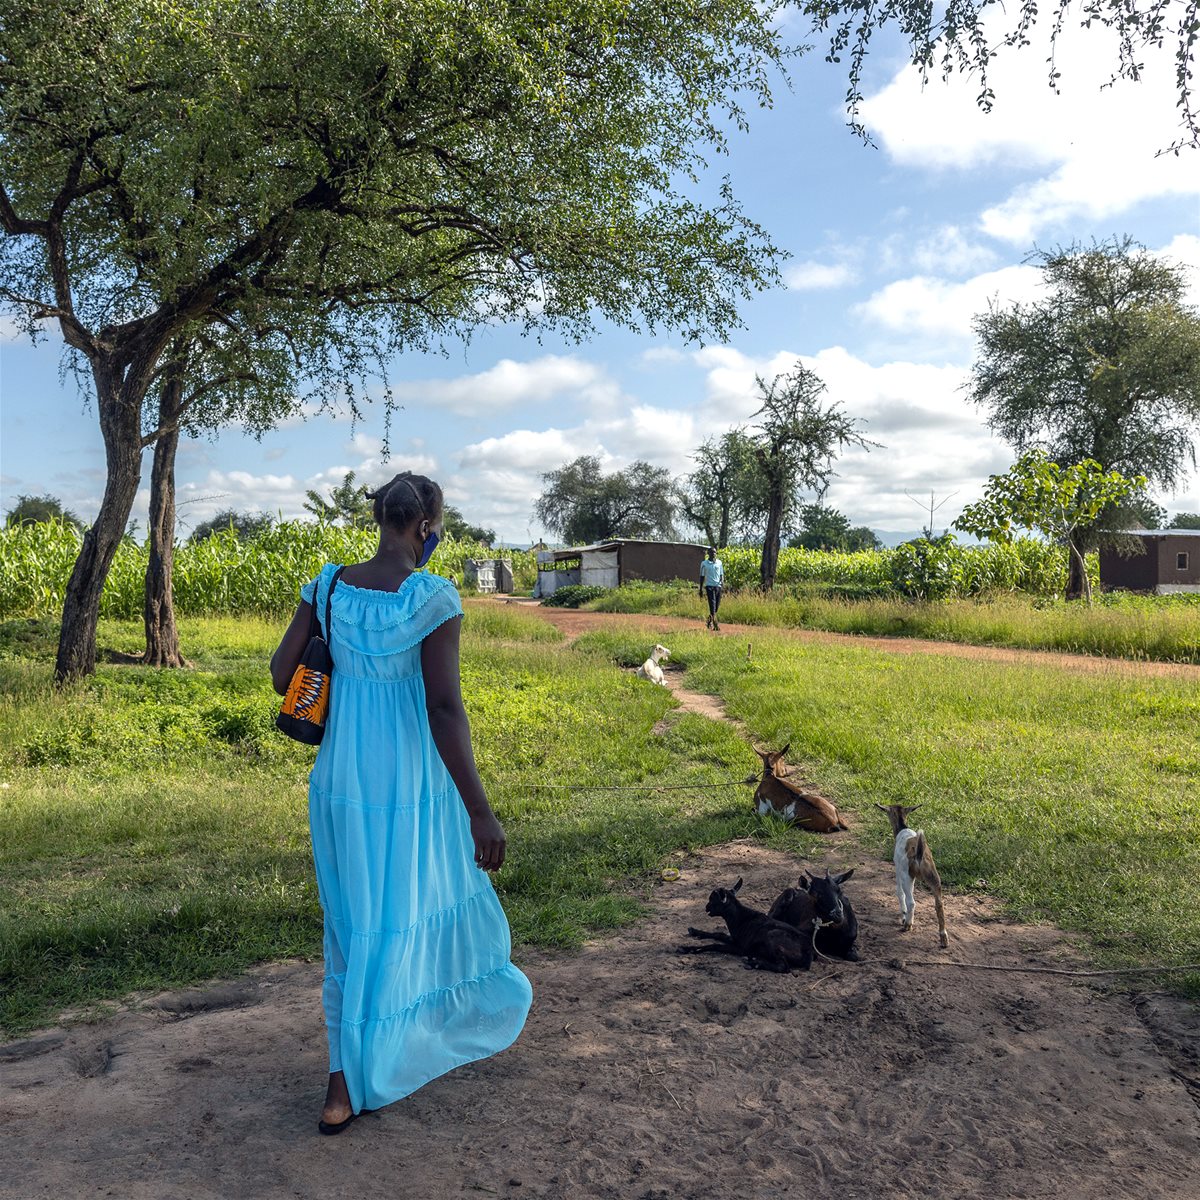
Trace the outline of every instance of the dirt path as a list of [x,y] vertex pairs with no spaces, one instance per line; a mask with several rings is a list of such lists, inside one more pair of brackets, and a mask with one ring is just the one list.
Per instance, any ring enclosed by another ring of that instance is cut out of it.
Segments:
[[654,887],[647,920],[576,955],[524,955],[537,999],[518,1045],[496,1059],[450,1074],[331,1140],[314,1133],[325,1064],[318,964],[281,964],[207,991],[169,995],[104,1022],[56,1032],[0,1049],[0,1198],[145,1200],[325,1200],[332,1196],[466,1198],[488,1196],[625,1200],[928,1197],[1194,1198],[1200,1154],[1200,1116],[1179,1075],[1199,1076],[1197,1010],[1162,998],[1102,994],[1063,978],[906,966],[905,960],[948,958],[993,964],[1071,965],[1070,950],[1053,930],[1005,924],[980,899],[948,898],[952,949],[939,953],[926,897],[911,935],[895,929],[890,866],[831,844],[827,863],[857,868],[848,890],[861,915],[863,964],[816,964],[810,973],[784,977],[746,971],[735,958],[674,954],[688,924],[709,927],[702,908],[711,886],[745,876],[744,896],[763,904],[798,873],[795,859],[752,843],[736,843],[681,863],[682,879]]
[[[898,654],[945,655],[1015,664],[1049,666],[1084,672],[1132,676],[1165,676],[1188,679],[1200,683],[1200,665],[1099,657],[1038,650],[1027,650],[900,637],[883,637],[841,634],[802,629],[722,623],[719,635],[753,643],[757,636],[780,636],[818,643],[863,646]],[[535,601],[505,600],[498,602],[518,604],[553,624],[570,639],[594,629],[627,626],[646,629],[652,634],[665,634],[675,630],[700,632],[704,626],[699,619],[649,614],[604,613],[544,607]],[[494,599],[468,603],[498,603]]]

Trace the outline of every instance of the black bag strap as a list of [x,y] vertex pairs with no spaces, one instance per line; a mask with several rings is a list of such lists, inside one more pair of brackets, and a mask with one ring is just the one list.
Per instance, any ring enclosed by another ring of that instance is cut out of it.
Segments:
[[[344,565],[339,567],[333,576],[327,592],[325,608],[324,638],[328,646],[330,642],[331,616],[331,604],[333,592],[346,567]],[[314,620],[316,615],[316,609],[314,604]]]

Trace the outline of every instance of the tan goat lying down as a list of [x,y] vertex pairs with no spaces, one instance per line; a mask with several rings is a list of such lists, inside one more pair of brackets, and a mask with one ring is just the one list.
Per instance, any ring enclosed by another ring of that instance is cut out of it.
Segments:
[[756,809],[760,816],[774,815],[804,828],[817,832],[845,831],[848,827],[841,819],[834,805],[826,798],[816,793],[806,792],[786,778],[786,769],[783,760],[790,746],[790,742],[781,751],[756,750],[763,764],[763,773],[758,783],[754,798]]

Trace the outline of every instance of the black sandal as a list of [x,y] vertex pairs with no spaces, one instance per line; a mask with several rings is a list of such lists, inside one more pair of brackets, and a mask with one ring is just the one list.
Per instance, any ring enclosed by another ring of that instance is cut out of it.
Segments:
[[326,1122],[322,1119],[318,1123],[318,1130],[321,1135],[332,1136],[338,1134],[344,1130],[360,1116],[368,1113],[374,1110],[363,1109],[356,1113],[353,1113],[343,1121],[331,1124]]

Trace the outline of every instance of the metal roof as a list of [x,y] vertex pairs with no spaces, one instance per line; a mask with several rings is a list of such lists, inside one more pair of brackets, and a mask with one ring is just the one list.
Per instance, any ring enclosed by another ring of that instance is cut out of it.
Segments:
[[610,551],[618,548],[623,545],[647,545],[677,548],[684,547],[707,551],[707,546],[696,543],[679,543],[645,539],[612,539],[584,546],[574,547],[540,553],[553,555],[548,561],[561,562],[581,557],[584,553]]
[[1146,538],[1177,537],[1200,537],[1200,529],[1169,529],[1151,530],[1140,529],[1119,531],[1135,537]]

